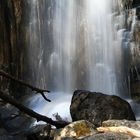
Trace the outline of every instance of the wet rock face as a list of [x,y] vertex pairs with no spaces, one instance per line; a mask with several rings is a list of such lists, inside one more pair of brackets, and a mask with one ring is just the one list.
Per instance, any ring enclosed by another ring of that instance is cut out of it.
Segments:
[[70,108],[70,111],[72,118],[73,121],[82,120],[82,119],[87,120],[97,126],[100,126],[103,121],[110,119],[120,119],[135,120],[135,117],[133,112],[129,104],[129,103],[118,97],[113,95],[112,96],[103,94],[102,93],[98,93],[86,91],[82,91],[79,90],[75,91],[73,96]]
[[133,4],[133,0],[118,0],[118,5],[120,10],[129,9],[131,9]]
[[138,0],[133,0],[133,4],[132,2],[133,7],[136,7],[140,6],[140,1]]
[[135,8],[139,6],[140,6],[140,1],[138,0],[118,0],[118,1],[120,8],[125,9],[125,8],[128,9]]
[[140,20],[140,6],[136,8],[136,15],[138,20]]
[[[21,75],[23,67],[23,63],[22,62],[23,58],[22,58],[24,51],[22,50],[24,50],[20,43],[20,42],[22,38],[20,38],[21,33],[20,30],[21,21],[23,14],[23,10],[22,3],[24,3],[20,0],[1,0],[0,3],[0,33],[1,31],[0,38],[0,69],[12,74],[12,75],[21,79]],[[7,88],[10,88],[10,92],[11,91],[15,89],[21,89],[19,92],[23,90],[22,89],[21,86],[15,84],[4,78],[1,78],[0,81],[1,86],[0,88],[4,90]]]
[[[29,71],[29,61],[27,55],[27,49],[29,45],[29,41],[28,43],[29,38],[28,31],[28,27],[30,23],[30,13],[32,4],[31,1],[13,0],[0,0],[0,51],[0,69],[5,71],[11,74],[19,79],[30,82],[31,80],[30,74]],[[29,91],[24,87],[16,83],[12,82],[9,80],[0,77],[0,83],[1,87],[0,87],[2,90],[9,89],[10,93],[14,96],[19,98],[20,97],[24,95],[28,92],[30,93],[32,91]]]
[[134,44],[130,46],[130,52],[131,56],[129,57],[131,57],[130,68],[130,84],[131,92],[131,96],[135,101],[140,102],[140,87],[139,89],[140,81],[139,77],[140,69],[140,22],[139,17],[140,19],[139,13],[140,9],[139,11],[139,7],[136,11],[137,17],[137,19],[134,25],[134,28],[132,32],[133,36],[133,40],[132,44]]

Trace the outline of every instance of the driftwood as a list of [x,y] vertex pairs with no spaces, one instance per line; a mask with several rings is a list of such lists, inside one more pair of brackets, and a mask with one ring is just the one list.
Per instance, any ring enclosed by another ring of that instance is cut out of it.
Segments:
[[52,125],[56,127],[57,128],[62,128],[69,124],[69,122],[63,121],[55,121],[50,118],[47,117],[39,114],[28,108],[21,104],[13,98],[6,94],[2,91],[0,89],[0,98],[8,103],[9,103],[19,109],[20,111],[25,113],[30,116],[36,119],[38,120],[36,121],[43,121]]
[[49,94],[50,91],[45,89],[41,89],[33,86],[24,82],[25,81],[20,80],[5,72],[1,70],[0,71],[0,75],[4,77],[12,80],[16,82],[29,88],[33,90],[31,91],[36,91],[36,92],[41,94],[44,99],[49,102],[50,102],[52,101],[47,98],[46,97],[44,93],[44,92],[48,92]]
[[122,126],[118,126],[120,127],[100,127],[96,129],[100,132],[112,132],[121,133],[125,133],[131,136],[136,137],[140,137],[140,130],[136,130],[128,127]]

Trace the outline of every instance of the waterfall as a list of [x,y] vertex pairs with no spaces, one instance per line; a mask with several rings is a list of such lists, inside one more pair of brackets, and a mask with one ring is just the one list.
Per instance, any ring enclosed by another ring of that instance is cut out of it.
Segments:
[[[41,0],[43,1],[35,0],[31,0],[32,2],[30,17],[29,32],[29,39],[30,37],[29,46],[29,61],[32,73],[32,77],[34,84],[42,88],[46,88],[53,92],[49,95],[53,102],[50,106],[47,103],[48,109],[49,110],[54,110],[59,112],[63,106],[69,105],[72,94],[75,89],[84,89],[107,94],[111,94],[117,95],[122,97],[126,96],[127,91],[128,93],[126,76],[128,71],[127,68],[127,64],[125,52],[128,46],[128,40],[125,39],[127,35],[127,31],[125,29],[125,13],[121,13],[118,4],[118,0],[46,0]],[[43,107],[41,113],[47,112],[45,106],[41,99],[40,103]],[[51,106],[56,106],[52,109]]]
[[127,92],[125,86],[124,80],[123,57],[122,38],[124,30],[124,27],[120,27],[120,29],[115,29],[115,22],[118,22],[118,24],[124,24],[125,15],[121,15],[121,17],[118,17],[118,21],[112,21],[116,20],[113,12],[114,4],[116,7],[117,1],[116,4],[111,0],[104,1],[100,0],[91,0],[77,1],[73,0],[69,1],[61,0],[59,1],[55,1],[53,20],[53,39],[54,45],[53,51],[50,57],[50,63],[49,67],[52,69],[50,71],[54,79],[52,80],[54,85],[53,90],[64,92],[71,92],[75,89],[85,89],[104,93],[109,94],[113,94],[121,96],[124,91]]
[[[114,51],[116,46],[114,45],[115,41],[113,37],[113,33],[112,12],[112,3],[110,0],[106,1],[98,0],[100,1],[85,1],[86,8],[85,13],[86,20],[87,22],[85,26],[87,27],[85,40],[85,47],[87,47],[87,49],[85,49],[87,58],[87,62],[88,80],[88,85],[90,90],[92,90],[108,94],[114,94],[118,95],[117,81],[117,73],[115,73],[115,60]],[[119,49],[119,45],[118,48],[116,49]],[[94,4],[94,9],[93,7]]]

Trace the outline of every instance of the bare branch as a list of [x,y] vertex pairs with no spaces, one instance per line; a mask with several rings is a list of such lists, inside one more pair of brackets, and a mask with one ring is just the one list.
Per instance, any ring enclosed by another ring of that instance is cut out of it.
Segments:
[[16,82],[29,88],[33,90],[31,91],[36,91],[36,93],[40,93],[45,100],[49,102],[51,102],[51,100],[47,99],[47,98],[44,93],[44,92],[48,92],[49,94],[50,91],[45,89],[41,89],[33,86],[24,82],[24,81],[18,79],[7,73],[2,70],[0,70],[0,75],[4,77],[12,80]]
[[47,117],[39,114],[28,108],[18,102],[13,98],[6,94],[2,91],[0,89],[0,98],[5,101],[13,105],[21,111],[27,114],[32,117],[37,119],[37,121],[43,121],[52,125],[56,127],[57,128],[62,128],[69,124],[69,122],[63,121],[55,121],[50,118]]

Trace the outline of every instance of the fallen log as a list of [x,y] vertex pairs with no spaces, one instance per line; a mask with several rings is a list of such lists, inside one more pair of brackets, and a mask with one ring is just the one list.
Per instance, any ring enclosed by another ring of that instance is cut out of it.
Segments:
[[55,121],[50,118],[47,117],[39,114],[28,108],[21,104],[13,98],[6,94],[2,91],[0,89],[0,98],[6,102],[9,103],[17,108],[22,112],[23,112],[28,115],[36,119],[38,120],[36,121],[43,121],[52,125],[56,127],[57,128],[62,128],[69,124],[69,122],[63,121]]
[[117,127],[101,127],[97,128],[97,131],[100,132],[110,132],[123,133],[127,134],[134,137],[140,137],[140,130],[133,129],[125,126],[119,126]]
[[33,91],[36,91],[36,93],[40,93],[42,96],[46,101],[51,102],[51,100],[50,100],[45,96],[44,92],[48,92],[49,94],[50,91],[45,89],[41,89],[33,86],[23,81],[18,79],[7,73],[2,70],[0,70],[0,75],[4,77],[12,80],[16,82],[29,88]]

